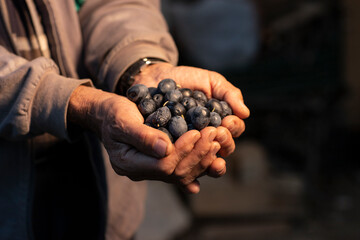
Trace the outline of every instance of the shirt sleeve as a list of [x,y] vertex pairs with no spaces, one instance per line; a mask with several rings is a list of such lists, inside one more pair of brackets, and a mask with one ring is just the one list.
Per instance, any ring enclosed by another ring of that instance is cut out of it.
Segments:
[[70,96],[76,87],[82,84],[92,86],[91,81],[68,78],[59,75],[59,70],[55,63],[50,59],[42,57],[29,61],[13,54],[9,52],[0,45],[0,137],[4,139],[13,140],[29,137],[47,132],[57,137],[65,139],[69,139],[67,128],[66,114]]
[[93,81],[96,86],[105,90],[113,92],[121,76],[127,68],[140,59],[146,57],[151,57],[163,59],[176,66],[178,59],[178,53],[174,42],[168,30],[168,27],[160,9],[160,2],[156,0],[87,0],[79,11],[80,21],[84,39],[85,49],[84,61],[87,68],[91,75]]

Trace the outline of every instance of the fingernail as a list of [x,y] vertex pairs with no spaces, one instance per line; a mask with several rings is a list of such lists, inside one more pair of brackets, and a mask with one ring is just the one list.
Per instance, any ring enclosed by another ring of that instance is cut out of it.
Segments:
[[225,170],[226,172],[226,162],[224,162],[223,168],[220,170],[215,171],[217,172],[217,174],[221,175],[222,173],[223,175]]
[[217,171],[217,174],[221,175],[224,171],[225,169],[225,165],[222,169]]
[[167,146],[167,142],[163,141],[165,140],[159,139],[158,139],[155,144],[154,146],[154,150],[160,158],[164,157],[166,156]]

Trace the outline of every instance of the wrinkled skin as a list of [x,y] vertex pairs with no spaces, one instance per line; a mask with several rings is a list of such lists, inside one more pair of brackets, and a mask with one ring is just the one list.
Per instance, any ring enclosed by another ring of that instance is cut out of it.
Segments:
[[213,97],[222,100],[227,101],[233,110],[235,116],[228,116],[223,119],[222,125],[217,128],[207,127],[200,131],[192,130],[184,133],[173,145],[165,132],[144,125],[144,120],[136,105],[125,97],[84,86],[80,86],[75,90],[70,99],[68,113],[69,121],[82,125],[96,132],[103,142],[110,157],[111,164],[116,173],[127,176],[133,180],[139,180],[150,179],[173,183],[181,187],[185,192],[196,193],[201,190],[197,178],[204,175],[208,175],[212,177],[219,177],[226,173],[226,164],[223,158],[218,157],[217,154],[226,157],[234,151],[235,147],[233,137],[238,137],[245,129],[244,119],[249,116],[249,111],[243,103],[241,92],[217,73],[192,67],[175,67],[166,63],[160,63],[149,66],[141,73],[137,75],[134,84],[140,83],[150,87],[156,87],[159,81],[165,78],[172,78],[184,88],[196,89],[205,92],[208,98]]
[[[220,147],[219,153],[223,158],[229,155],[235,150],[235,144],[233,138],[239,137],[245,131],[245,124],[243,120],[248,117],[250,113],[243,101],[243,97],[241,91],[229,82],[221,75],[215,72],[197,68],[184,66],[180,66],[176,67],[166,63],[160,63],[148,67],[141,73],[136,76],[134,84],[143,84],[149,87],[156,87],[159,81],[166,78],[174,79],[181,88],[188,88],[194,90],[199,90],[205,93],[208,99],[213,98],[226,101],[233,110],[233,115],[225,117],[222,122],[222,126],[216,129],[216,136],[213,142],[202,145],[204,149],[210,149],[209,145],[219,143]],[[224,160],[211,155],[210,150],[204,159],[197,157],[192,158],[193,163],[198,163],[194,167],[193,175],[200,174],[205,172],[214,177],[218,177],[224,174],[226,170],[226,164]],[[205,134],[210,127],[204,129]],[[207,137],[202,134],[201,139]],[[183,140],[181,137],[176,143]],[[178,168],[183,167],[180,163]]]

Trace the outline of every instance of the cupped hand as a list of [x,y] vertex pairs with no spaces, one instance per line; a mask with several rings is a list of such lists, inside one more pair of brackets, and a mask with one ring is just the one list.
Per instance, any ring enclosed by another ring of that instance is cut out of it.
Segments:
[[216,128],[207,128],[199,132],[194,130],[184,133],[173,145],[165,133],[143,124],[144,120],[134,103],[124,97],[88,87],[80,86],[75,90],[70,99],[68,113],[69,121],[79,124],[96,132],[101,139],[108,153],[114,170],[121,175],[127,176],[131,179],[136,180],[152,179],[175,183],[188,192],[193,193],[197,193],[199,189],[196,179],[206,171],[211,163],[213,164],[216,154],[220,147],[215,140],[218,134]]
[[[200,189],[197,180],[208,168],[210,164],[214,161],[215,155],[220,147],[218,143],[214,141],[217,132],[209,128],[204,130],[200,133],[194,130],[189,131],[182,135],[174,144],[168,155],[162,158],[153,157],[128,144],[117,141],[110,140],[112,144],[106,147],[110,157],[112,166],[116,173],[127,176],[134,181],[145,180],[159,180],[170,183],[176,184],[186,192],[191,193],[197,193]],[[150,127],[144,125],[148,131],[151,131]]]
[[196,193],[200,190],[197,178],[212,169],[211,176],[218,177],[225,173],[225,164],[224,160],[215,156],[223,144],[226,151],[232,151],[231,147],[221,141],[230,136],[223,136],[222,132],[229,134],[224,127],[220,127],[220,130],[213,127],[208,127],[200,131],[193,130],[185,133],[173,144],[165,133],[143,124],[143,118],[137,109],[136,105],[125,98],[120,96],[107,99],[101,105],[100,115],[106,116],[102,124],[101,135],[104,145],[108,152],[113,168],[118,174],[127,176],[133,180],[138,180],[151,179],[174,183],[181,187],[185,192],[192,193]]
[[[208,98],[214,98],[225,101],[229,104],[233,111],[233,115],[228,116],[223,119],[220,127],[217,128],[217,134],[215,139],[220,145],[220,149],[219,153],[223,158],[229,155],[235,150],[235,143],[233,138],[239,137],[245,131],[245,125],[244,121],[251,113],[244,103],[241,91],[230,83],[221,74],[211,71],[194,67],[180,66],[176,66],[166,63],[159,63],[146,67],[140,74],[136,75],[134,84],[143,84],[149,87],[156,87],[161,80],[167,78],[172,78],[183,88],[189,88],[193,90],[199,90],[204,92]],[[208,172],[210,176],[216,177],[225,173],[225,164],[224,160],[220,158],[216,158],[210,165]]]

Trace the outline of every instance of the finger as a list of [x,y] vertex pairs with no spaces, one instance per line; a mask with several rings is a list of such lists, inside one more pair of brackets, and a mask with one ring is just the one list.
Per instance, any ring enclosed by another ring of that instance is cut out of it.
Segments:
[[248,107],[245,104],[243,100],[242,94],[240,90],[240,89],[237,89],[237,88],[232,91],[227,91],[225,94],[223,99],[229,104],[233,111],[233,114],[237,116],[242,119],[245,119],[249,117],[250,115],[250,111]]
[[174,172],[179,163],[191,153],[195,145],[199,140],[201,137],[200,132],[199,132],[195,130],[191,130],[193,131],[189,131],[184,134],[175,142],[174,155],[170,155],[164,158],[159,160],[158,165],[160,169],[162,169],[165,174],[166,177],[169,178],[168,182],[171,182],[176,183],[178,179],[174,178]]
[[186,157],[193,149],[198,140],[201,138],[201,134],[199,131],[195,130],[190,130],[192,131],[189,131],[184,134],[178,139],[176,141],[174,144],[175,146],[175,150],[178,156],[179,161],[180,161]]
[[194,177],[192,178],[197,178],[201,176],[207,171],[209,167],[212,163],[217,157],[216,155],[218,151],[219,151],[221,147],[219,143],[215,141],[216,142],[212,142],[211,148],[207,155],[194,167],[190,175]]
[[198,131],[193,130],[185,133],[175,142],[174,153],[164,158],[158,160],[156,166],[157,170],[160,170],[160,173],[162,173],[163,181],[175,183],[177,182],[177,179],[174,179],[174,172],[177,166],[182,159],[187,157],[191,152],[201,136]]
[[217,129],[217,134],[215,140],[218,141],[221,147],[219,153],[222,157],[226,157],[230,155],[235,149],[235,144],[234,140],[231,135],[231,134],[227,128],[220,126]]
[[173,146],[169,138],[165,133],[154,128],[148,126],[144,124],[139,124],[129,123],[123,131],[125,132],[125,136],[121,138],[121,142],[131,145],[137,149],[141,152],[157,158],[162,158],[170,154],[172,150]]
[[200,131],[201,137],[196,143],[193,149],[190,154],[180,161],[176,168],[174,172],[175,177],[179,179],[183,184],[191,182],[197,177],[190,175],[192,170],[208,153],[217,134],[217,130],[213,127],[207,127]]
[[158,159],[145,154],[137,150],[137,149],[130,145],[122,143],[115,143],[112,150],[108,150],[110,161],[113,168],[116,173],[123,176],[127,176],[133,180],[155,179],[159,179],[164,175],[160,168],[158,168]]
[[118,142],[111,146],[111,150],[108,149],[109,156],[114,169],[119,175],[125,175],[129,177],[133,180],[141,180],[145,179],[154,180],[160,180],[168,182],[173,182],[171,176],[180,160],[188,155],[193,149],[195,144],[200,138],[200,133],[197,131],[189,131],[179,138],[173,152],[164,158],[160,159],[150,156],[139,151],[130,145]]
[[194,181],[189,184],[185,186],[180,186],[180,187],[185,193],[192,194],[196,194],[200,192],[200,183],[196,178]]
[[221,125],[229,130],[232,136],[233,137],[235,138],[240,136],[245,130],[245,122],[241,119],[236,116],[231,115],[226,117],[222,120]]
[[217,178],[223,176],[226,172],[226,161],[224,159],[220,158],[216,158],[212,163],[209,168],[208,171],[208,176],[215,178]]
[[186,141],[190,138],[195,137],[198,141],[201,137],[201,133],[199,131],[195,130],[192,130],[188,131],[179,137],[174,144],[176,148],[182,148],[186,146],[187,145]]
[[234,114],[240,118],[243,119],[247,118],[250,114],[250,110],[248,108],[244,103],[243,96],[240,90],[234,86],[229,82],[221,75],[217,73],[211,71],[209,75],[210,79],[212,92],[213,97],[219,99],[226,101],[230,106],[232,109]]

